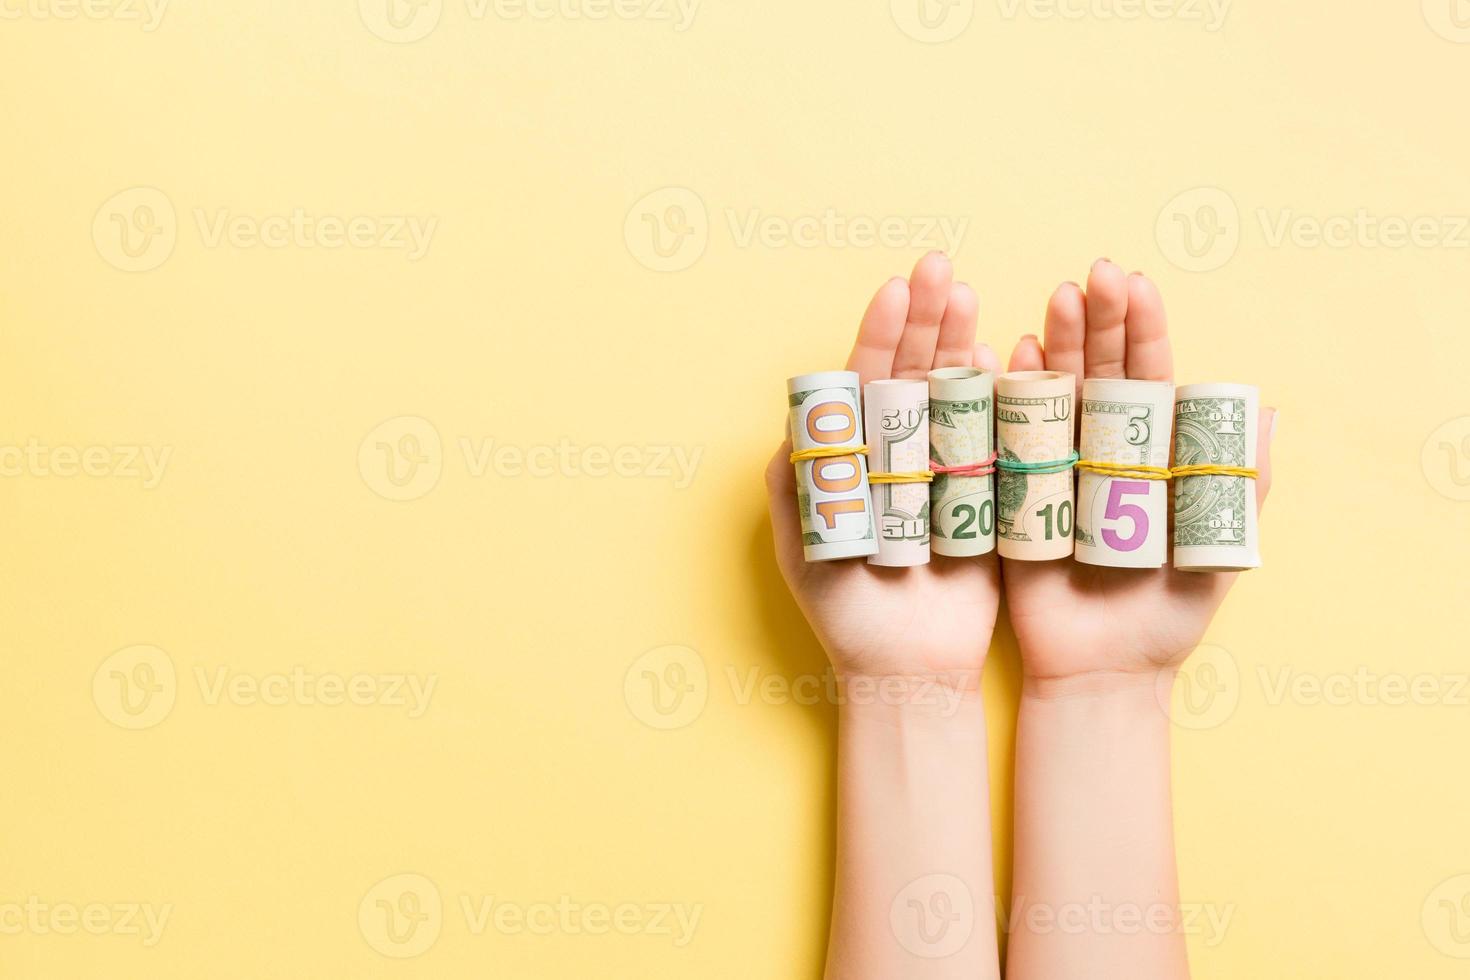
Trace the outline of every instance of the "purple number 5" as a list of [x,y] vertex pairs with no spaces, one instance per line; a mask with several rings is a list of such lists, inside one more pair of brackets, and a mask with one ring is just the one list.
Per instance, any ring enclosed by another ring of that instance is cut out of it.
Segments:
[[1150,483],[1146,481],[1128,481],[1114,480],[1111,484],[1104,519],[1113,520],[1130,519],[1133,524],[1133,531],[1130,537],[1124,538],[1111,529],[1102,529],[1102,538],[1109,547],[1118,552],[1131,552],[1141,547],[1148,538],[1149,530],[1149,520],[1147,512],[1141,505],[1123,503],[1122,498],[1127,495],[1149,495]]

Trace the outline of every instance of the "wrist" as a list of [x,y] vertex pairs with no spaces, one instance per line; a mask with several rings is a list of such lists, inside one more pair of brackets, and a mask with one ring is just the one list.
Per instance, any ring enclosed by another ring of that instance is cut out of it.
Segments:
[[979,669],[902,674],[872,674],[841,671],[836,673],[838,706],[841,717],[897,724],[942,723],[983,714],[983,701],[980,686]]
[[1106,700],[1124,707],[1143,709],[1156,713],[1167,704],[1167,698],[1178,670],[1178,664],[1148,669],[1101,668],[1062,674],[1045,674],[1023,671],[1022,701],[1063,702],[1079,700]]

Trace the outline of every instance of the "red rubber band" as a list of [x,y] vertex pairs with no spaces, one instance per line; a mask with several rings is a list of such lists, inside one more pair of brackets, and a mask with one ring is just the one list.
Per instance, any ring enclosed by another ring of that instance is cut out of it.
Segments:
[[938,475],[950,475],[960,477],[981,477],[993,474],[996,470],[995,464],[999,453],[993,452],[989,457],[980,462],[956,466],[942,466],[930,460],[930,470]]

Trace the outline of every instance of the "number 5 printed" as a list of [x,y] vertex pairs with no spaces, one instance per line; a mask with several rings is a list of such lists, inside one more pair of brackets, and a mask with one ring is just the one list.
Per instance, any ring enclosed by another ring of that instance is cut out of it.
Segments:
[[1114,480],[1111,484],[1104,519],[1108,521],[1118,521],[1126,518],[1132,521],[1132,534],[1125,538],[1111,528],[1102,529],[1102,538],[1109,547],[1118,552],[1132,552],[1141,547],[1148,539],[1150,524],[1147,511],[1141,505],[1123,502],[1123,497],[1131,495],[1147,496],[1150,492],[1150,483],[1146,481],[1130,481]]

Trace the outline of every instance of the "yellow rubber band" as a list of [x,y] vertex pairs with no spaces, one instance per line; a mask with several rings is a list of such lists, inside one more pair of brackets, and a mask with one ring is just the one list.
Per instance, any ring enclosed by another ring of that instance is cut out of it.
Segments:
[[1182,478],[1200,476],[1224,476],[1251,479],[1257,479],[1259,475],[1259,470],[1252,468],[1199,464],[1174,467],[1171,474],[1176,478]]
[[921,471],[917,472],[881,473],[869,473],[869,483],[874,485],[925,483],[932,482],[935,474],[931,471]]
[[1172,475],[1168,468],[1148,466],[1141,464],[1123,464],[1086,460],[1081,460],[1076,463],[1077,469],[1090,471],[1107,476],[1156,481],[1169,480]]
[[869,450],[865,444],[856,446],[832,447],[815,447],[790,453],[790,463],[796,463],[824,458],[832,458],[851,455],[867,455]]

